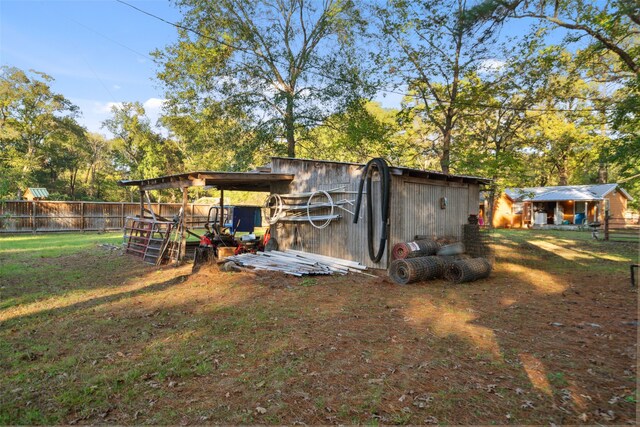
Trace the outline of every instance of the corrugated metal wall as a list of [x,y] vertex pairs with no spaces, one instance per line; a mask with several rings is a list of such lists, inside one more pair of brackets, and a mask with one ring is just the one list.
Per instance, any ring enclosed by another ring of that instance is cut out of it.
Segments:
[[[381,261],[376,264],[370,260],[367,242],[366,202],[364,197],[358,224],[353,224],[353,214],[338,210],[343,218],[333,221],[326,229],[318,230],[307,223],[279,223],[272,227],[272,235],[277,238],[281,249],[295,248],[315,253],[362,262],[369,267],[386,269],[388,265],[388,254],[393,244],[414,239],[415,234],[461,237],[461,226],[466,223],[469,213],[477,213],[479,201],[478,186],[454,182],[437,181],[404,176],[392,175],[389,243]],[[333,189],[343,185],[348,193],[333,194],[334,200],[342,198],[355,200],[362,169],[359,165],[290,159],[274,158],[272,162],[272,172],[295,174],[295,179],[289,184],[277,184],[272,186],[272,193],[294,193]],[[374,175],[374,203],[380,203],[379,186]],[[379,205],[373,208],[375,229],[379,231]],[[440,197],[447,197],[447,209],[440,209]],[[375,247],[378,247],[379,235],[377,231],[374,236]],[[297,246],[293,240],[298,235]],[[353,212],[354,206],[347,206]]]
[[[386,255],[380,263],[375,264],[370,260],[367,247],[366,220],[364,216],[366,201],[361,208],[361,218],[357,224],[353,224],[353,215],[340,209],[336,210],[343,218],[331,222],[327,228],[319,230],[311,226],[308,222],[296,223],[290,223],[280,222],[272,227],[272,235],[277,238],[281,249],[295,248],[314,253],[362,262],[369,267],[380,268],[387,268]],[[362,168],[356,165],[281,159],[272,159],[272,172],[295,174],[296,178],[289,184],[277,184],[272,187],[272,191],[278,193],[296,193],[334,189],[338,187],[344,187],[345,193],[332,194],[334,201],[341,199],[355,200]],[[325,199],[321,194],[314,200],[321,201]],[[306,203],[307,199],[300,199],[298,203]],[[354,211],[354,206],[346,206],[349,210]],[[329,213],[323,210],[316,213]],[[379,192],[376,187],[374,194]],[[295,235],[299,238],[294,242]],[[374,207],[374,213],[379,210]],[[374,198],[379,201],[379,196]]]
[[[416,235],[424,235],[436,237],[449,237],[457,239],[462,238],[462,225],[468,222],[468,215],[472,213],[477,214],[479,205],[479,187],[475,184],[412,178],[395,176],[392,184],[391,205],[391,219],[390,241],[391,245],[401,242],[413,240]],[[446,198],[446,208],[441,208],[441,198]]]

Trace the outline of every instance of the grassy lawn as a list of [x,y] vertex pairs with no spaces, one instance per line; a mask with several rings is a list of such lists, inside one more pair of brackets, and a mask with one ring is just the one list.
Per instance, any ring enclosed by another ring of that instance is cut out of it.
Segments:
[[440,280],[405,286],[391,284],[383,273],[376,279],[358,275],[298,279],[275,274],[223,273],[212,267],[189,276],[190,266],[155,268],[96,245],[120,242],[121,234],[56,234],[0,237],[0,424],[104,423],[111,424],[295,423],[332,424],[360,423],[381,424],[633,424],[636,420],[636,382],[637,290],[629,288],[629,263],[638,262],[639,244],[593,241],[589,233],[501,230],[495,233],[496,267],[490,279],[454,286]]

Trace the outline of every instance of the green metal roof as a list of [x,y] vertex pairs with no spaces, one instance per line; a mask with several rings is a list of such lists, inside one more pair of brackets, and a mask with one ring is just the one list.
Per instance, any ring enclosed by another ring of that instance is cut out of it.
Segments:
[[48,190],[45,188],[30,188],[26,189],[31,193],[33,197],[40,198],[45,198],[49,196]]

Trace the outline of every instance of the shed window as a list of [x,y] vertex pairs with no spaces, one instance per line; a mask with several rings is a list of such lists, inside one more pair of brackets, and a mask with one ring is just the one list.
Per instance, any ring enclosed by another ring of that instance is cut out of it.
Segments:
[[575,213],[585,213],[586,211],[586,202],[576,202],[575,205]]

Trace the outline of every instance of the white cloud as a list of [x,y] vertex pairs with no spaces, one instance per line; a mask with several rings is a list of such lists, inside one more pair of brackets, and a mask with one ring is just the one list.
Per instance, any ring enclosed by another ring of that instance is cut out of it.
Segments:
[[493,58],[482,61],[480,65],[480,71],[489,72],[493,72],[500,71],[505,67],[506,63],[506,62],[498,59]]
[[98,113],[111,113],[113,107],[121,108],[124,104],[121,102],[106,102],[108,103],[95,102],[94,105],[95,106],[94,110]]
[[166,99],[152,98],[147,99],[143,104],[143,108],[144,107],[146,112],[148,112],[151,110],[158,110],[162,109],[162,108],[166,102]]
[[117,90],[121,89],[121,86],[120,86],[116,84],[115,84],[111,87],[115,90]]

